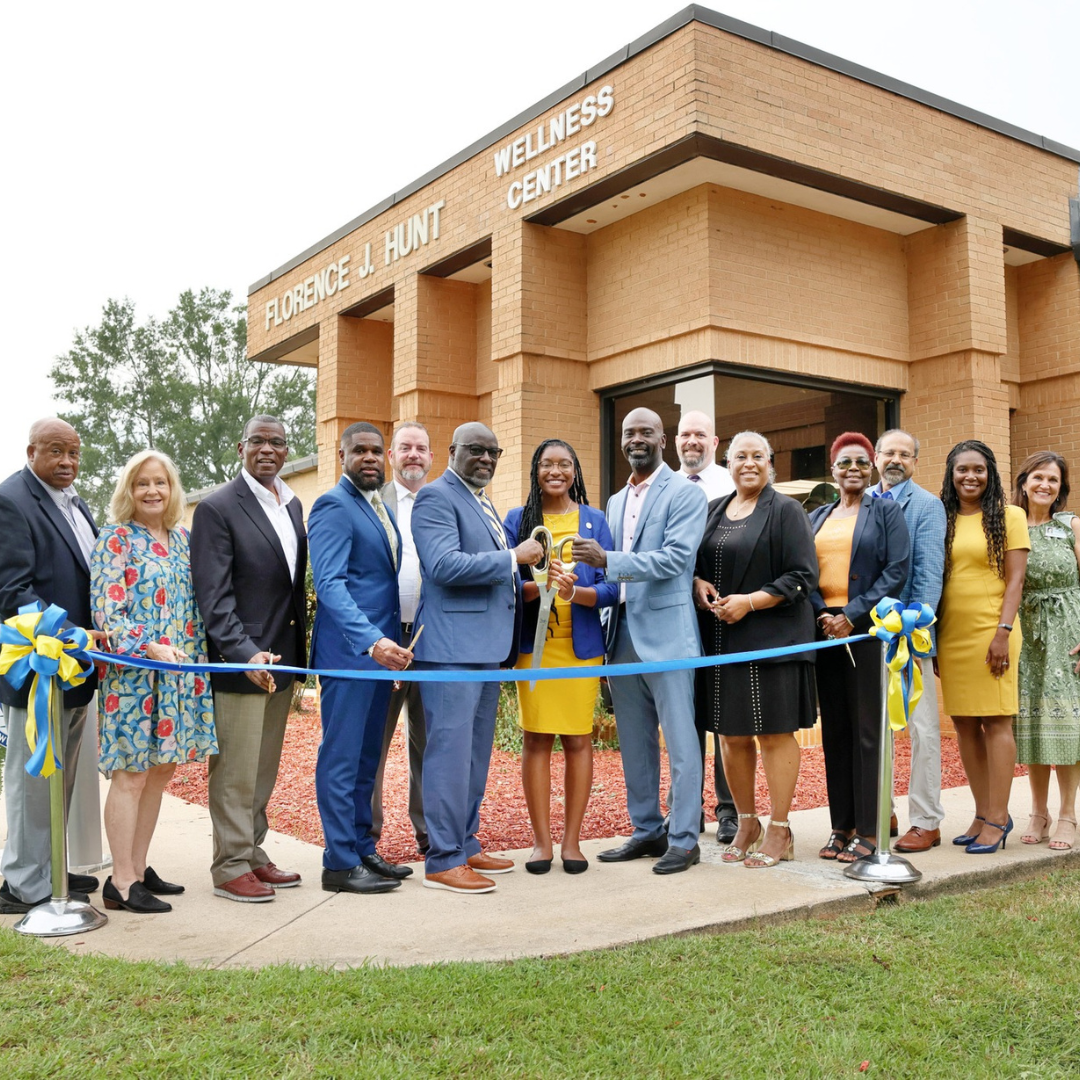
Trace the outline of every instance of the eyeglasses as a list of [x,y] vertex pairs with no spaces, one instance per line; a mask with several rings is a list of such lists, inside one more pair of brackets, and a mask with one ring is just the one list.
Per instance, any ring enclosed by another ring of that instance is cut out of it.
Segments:
[[861,457],[853,459],[849,457],[844,457],[837,459],[834,463],[834,467],[843,471],[850,469],[853,465],[863,472],[869,472],[872,467],[872,463],[866,457]]
[[252,436],[243,440],[250,448],[257,449],[262,447],[268,444],[276,450],[287,448],[287,440],[281,437],[273,437],[268,439],[261,436]]
[[910,452],[901,450],[897,451],[887,451],[883,450],[877,452],[885,459],[898,458],[904,461],[916,460],[916,455]]
[[556,461],[540,461],[537,466],[538,472],[543,472],[560,471],[565,472],[573,470],[573,462],[567,459]]
[[480,458],[487,455],[496,461],[501,457],[504,452],[503,448],[495,447],[489,447],[476,444],[465,444],[461,446],[455,446],[454,449],[465,449],[471,457]]

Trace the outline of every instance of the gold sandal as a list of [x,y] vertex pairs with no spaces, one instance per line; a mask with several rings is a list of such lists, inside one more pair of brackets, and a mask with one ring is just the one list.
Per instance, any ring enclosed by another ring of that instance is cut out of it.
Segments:
[[1075,837],[1077,822],[1073,819],[1059,814],[1058,827],[1049,843],[1049,847],[1054,850],[1071,850],[1075,842]]
[[732,843],[721,849],[721,861],[730,864],[740,862],[749,854],[757,851],[764,839],[765,831],[755,813],[745,814],[739,813],[737,819],[742,820],[754,819],[758,821],[759,831],[757,838],[753,841],[745,851]]
[[[1049,838],[1052,822],[1049,813],[1031,812],[1026,830],[1021,837],[1021,842],[1028,845],[1038,845]],[[1036,827],[1036,820],[1041,820],[1044,824],[1041,830]]]
[[770,825],[787,829],[789,836],[788,844],[780,856],[776,858],[761,851],[757,850],[747,856],[743,864],[748,868],[770,868],[775,866],[781,861],[794,861],[794,838],[789,821],[770,821]]

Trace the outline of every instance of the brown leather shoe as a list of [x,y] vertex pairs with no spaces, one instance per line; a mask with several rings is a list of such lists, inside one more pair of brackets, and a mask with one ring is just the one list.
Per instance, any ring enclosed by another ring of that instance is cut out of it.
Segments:
[[467,859],[467,863],[473,870],[486,874],[499,874],[512,872],[516,866],[511,859],[495,856],[482,852]]
[[466,894],[491,892],[497,888],[496,883],[472,870],[468,865],[460,865],[446,871],[426,874],[424,882],[424,887]]
[[899,831],[897,815],[893,813],[890,818],[890,838],[899,836]]
[[923,829],[913,825],[905,835],[892,845],[893,850],[904,852],[924,852],[941,844],[940,829]]
[[276,889],[295,887],[301,885],[301,877],[300,873],[281,870],[273,862],[269,862],[263,866],[253,868],[252,872],[259,881]]
[[214,895],[239,902],[251,902],[255,903],[272,901],[274,897],[274,890],[260,881],[254,873],[248,872],[222,884],[214,887]]

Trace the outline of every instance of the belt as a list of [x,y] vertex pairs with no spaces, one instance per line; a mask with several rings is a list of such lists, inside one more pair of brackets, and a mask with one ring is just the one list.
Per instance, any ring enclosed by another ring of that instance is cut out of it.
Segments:
[[403,643],[406,643],[411,639],[413,631],[413,623],[411,622],[401,624],[401,631]]

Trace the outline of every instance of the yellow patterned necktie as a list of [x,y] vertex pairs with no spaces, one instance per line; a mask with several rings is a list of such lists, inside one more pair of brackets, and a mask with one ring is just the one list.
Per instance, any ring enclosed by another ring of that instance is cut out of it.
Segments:
[[386,533],[391,551],[394,568],[397,569],[398,561],[397,538],[379,491],[372,492],[371,504]]
[[476,493],[478,500],[479,500],[497,541],[503,549],[507,549],[507,543],[504,530],[501,522],[491,502],[484,493],[482,489]]

